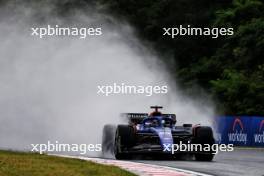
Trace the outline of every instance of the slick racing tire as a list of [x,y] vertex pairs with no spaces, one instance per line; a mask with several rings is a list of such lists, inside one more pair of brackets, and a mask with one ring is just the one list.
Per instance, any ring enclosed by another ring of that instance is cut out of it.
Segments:
[[128,153],[128,149],[134,145],[135,141],[135,133],[133,127],[128,125],[118,125],[117,130],[116,128],[115,143],[115,151],[114,149],[115,158],[118,159],[122,160],[123,159],[129,159],[131,156],[132,155]]
[[107,124],[109,125],[105,125],[103,129],[102,144],[102,153],[103,157],[107,157],[105,156],[109,155],[113,156],[114,154],[115,137],[116,127],[115,125],[111,125]]
[[[193,143],[205,145],[205,144],[208,145],[209,143],[210,147],[214,144],[215,144],[215,141],[213,137],[213,132],[211,127],[203,126],[199,127],[198,126],[195,130],[195,137]],[[198,161],[212,161],[214,157],[213,151],[211,149],[210,151],[198,153],[195,154],[195,159]]]

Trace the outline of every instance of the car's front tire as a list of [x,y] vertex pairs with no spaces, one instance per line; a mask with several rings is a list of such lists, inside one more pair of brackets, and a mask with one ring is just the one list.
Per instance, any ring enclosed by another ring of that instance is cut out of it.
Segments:
[[[213,137],[213,131],[211,127],[204,126],[200,126],[195,129],[195,134],[194,138],[193,143],[198,144],[202,144],[203,148],[205,144],[210,146],[211,148],[214,143],[215,145],[215,141]],[[195,159],[198,161],[212,161],[214,157],[213,151],[211,150],[208,152],[200,152],[195,154]]]
[[114,152],[116,160],[117,159],[121,159],[120,160],[124,159],[128,159],[132,156],[126,150],[133,146],[135,142],[135,133],[133,127],[129,125],[118,125],[117,130],[116,128],[115,143]]

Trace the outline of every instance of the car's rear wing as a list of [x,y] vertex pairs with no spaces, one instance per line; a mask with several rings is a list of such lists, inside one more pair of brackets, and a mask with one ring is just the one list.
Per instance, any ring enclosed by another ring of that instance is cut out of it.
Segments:
[[[131,123],[138,124],[142,122],[142,120],[150,116],[146,113],[122,113],[121,116],[126,117],[128,119],[129,123]],[[162,114],[163,117],[170,118],[176,123],[176,115],[174,114]]]
[[128,119],[129,123],[132,123],[136,124],[141,123],[144,118],[148,117],[148,114],[146,113],[122,113],[121,116],[126,117]]

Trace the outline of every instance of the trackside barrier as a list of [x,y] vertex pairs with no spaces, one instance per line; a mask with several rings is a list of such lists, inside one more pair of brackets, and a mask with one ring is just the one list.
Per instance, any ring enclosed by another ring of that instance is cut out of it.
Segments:
[[218,142],[218,143],[227,144],[233,144],[236,146],[247,146],[264,147],[264,117],[250,116],[220,116],[215,118],[214,125],[216,130],[216,134],[215,137]]

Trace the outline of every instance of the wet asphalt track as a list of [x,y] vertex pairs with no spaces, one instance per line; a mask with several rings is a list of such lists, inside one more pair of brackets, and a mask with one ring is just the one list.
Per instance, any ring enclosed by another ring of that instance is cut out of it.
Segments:
[[186,160],[150,160],[152,159],[144,160],[133,160],[136,162],[140,162],[150,164],[173,167],[188,170],[219,176],[264,176],[264,149],[245,149],[237,148],[232,152],[222,152],[217,154],[212,162],[201,162]]

